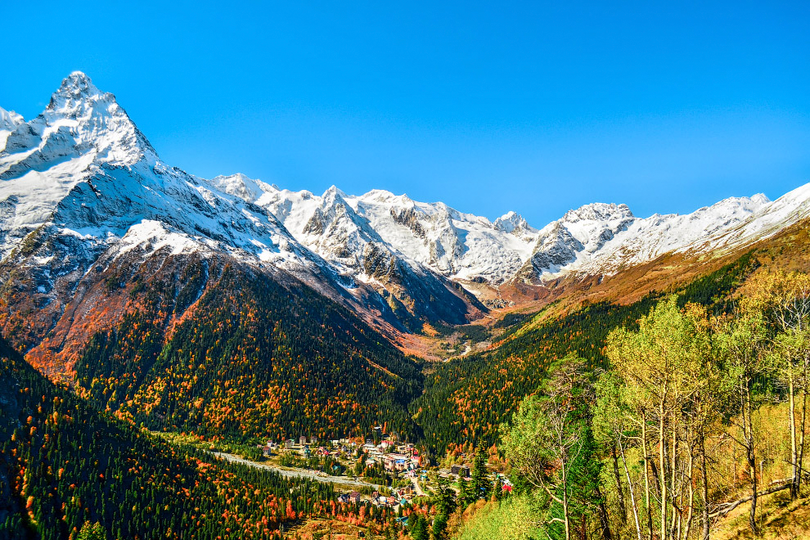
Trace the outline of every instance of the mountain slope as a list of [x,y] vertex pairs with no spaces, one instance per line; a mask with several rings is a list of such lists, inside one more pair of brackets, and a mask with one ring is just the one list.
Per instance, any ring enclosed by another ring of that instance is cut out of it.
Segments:
[[[53,96],[45,112],[26,124],[9,115],[5,127],[13,127],[0,154],[0,253],[7,271],[0,273],[0,283],[18,293],[16,297],[31,296],[30,302],[15,306],[14,297],[7,299],[8,310],[0,318],[13,320],[20,311],[29,312],[32,304],[56,315],[34,315],[43,320],[18,336],[5,322],[6,334],[15,339],[15,345],[27,349],[41,340],[67,310],[66,303],[92,268],[100,272],[123,257],[137,256],[143,261],[153,257],[194,253],[230,257],[272,274],[289,273],[383,329],[421,329],[422,321],[465,322],[481,312],[473,299],[435,275],[428,287],[422,274],[414,274],[407,265],[392,264],[391,273],[399,289],[415,288],[406,309],[386,291],[352,279],[295,240],[274,215],[239,196],[248,193],[229,194],[215,181],[206,181],[166,165],[111,94],[99,91],[83,73],[72,73]],[[92,265],[103,258],[104,266]]]
[[[128,313],[114,328],[94,334],[75,365],[77,390],[96,406],[155,429],[180,430],[210,437],[227,435],[236,438],[259,436],[280,439],[304,434],[331,438],[369,433],[372,426],[385,423],[414,438],[417,434],[407,414],[407,405],[421,390],[420,366],[408,359],[350,313],[295,281],[284,284],[243,266],[202,259],[183,266],[185,287],[171,295],[160,290],[167,285],[160,279],[126,284],[119,294],[139,298],[142,308]],[[190,314],[178,320],[172,333],[165,332],[164,314],[172,310],[183,312],[191,302]],[[162,299],[174,297],[173,305]]]
[[481,316],[487,310],[472,295],[429,267],[408,256],[381,236],[363,208],[356,205],[356,198],[349,197],[334,186],[318,197],[306,191],[295,193],[238,175],[215,178],[212,182],[229,193],[248,196],[250,200],[279,219],[298,241],[329,262],[342,276],[354,283],[363,283],[377,290],[403,323],[412,331],[421,331],[422,321],[450,324],[463,324]]
[[[571,353],[587,360],[592,368],[605,367],[604,346],[607,335],[616,327],[633,324],[663,296],[663,291],[658,291],[627,305],[603,302],[580,306],[567,312],[542,313],[533,319],[518,324],[500,338],[500,343],[491,350],[440,364],[425,379],[425,392],[410,406],[416,420],[432,447],[441,455],[449,445],[490,446],[497,443],[500,425],[508,420],[524,397],[536,392],[550,365]],[[675,289],[681,303],[696,302],[721,310],[734,291],[760,263],[750,252],[714,272]]]

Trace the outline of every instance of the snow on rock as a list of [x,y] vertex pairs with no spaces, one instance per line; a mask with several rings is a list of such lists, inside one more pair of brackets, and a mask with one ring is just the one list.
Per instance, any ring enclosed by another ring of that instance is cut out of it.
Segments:
[[[568,232],[581,244],[581,248],[574,247],[572,242],[565,244],[571,247],[565,263],[545,266],[534,264],[534,276],[524,270],[520,277],[524,279],[553,278],[569,273],[612,275],[626,267],[647,262],[667,253],[679,251],[701,251],[699,246],[715,236],[723,234],[749,219],[757,212],[768,206],[768,199],[762,194],[751,197],[730,198],[688,214],[654,215],[648,218],[634,218],[625,205],[587,205],[575,211],[570,211],[556,224]],[[532,258],[543,257],[544,250],[541,246]]]
[[130,166],[144,159],[153,165],[157,159],[155,151],[111,94],[100,92],[82,72],[74,72],[64,80],[61,86],[53,95],[45,111],[29,122],[18,125],[8,136],[0,165],[0,179],[14,178],[33,170],[41,171],[46,170],[56,163],[86,154],[92,154],[95,162]]
[[12,131],[25,122],[22,116],[13,111],[8,111],[0,107],[0,150],[5,149],[6,140]]
[[227,176],[221,175],[207,181],[212,185],[222,191],[250,202],[256,202],[264,193],[278,189],[259,180],[252,179],[241,173]]
[[516,214],[506,216],[497,227],[485,218],[459,212],[443,203],[422,203],[414,201],[406,195],[395,195],[385,190],[373,190],[361,196],[350,196],[331,187],[323,196],[316,196],[307,191],[295,192],[277,189],[265,194],[256,202],[276,215],[301,242],[328,259],[340,258],[342,264],[353,259],[361,261],[366,244],[373,242],[401,258],[418,264],[451,279],[502,282],[513,275],[530,253],[537,232]]
[[[537,231],[518,214],[510,212],[492,222],[483,217],[462,213],[442,203],[423,203],[382,190],[374,190],[360,196],[347,195],[334,187],[319,197],[307,191],[295,192],[271,187],[265,188],[256,203],[275,215],[300,242],[348,272],[362,271],[365,249],[369,243],[453,280],[483,282],[496,285],[515,279],[530,282],[540,282],[570,273],[610,275],[629,265],[644,263],[669,252],[704,250],[726,243],[751,241],[755,225],[737,230],[739,226],[758,215],[776,210],[764,195],[730,198],[686,215],[656,215],[646,218],[636,218],[625,204],[592,203],[567,212],[562,218]],[[799,213],[782,209],[785,219],[776,219],[772,227],[777,229]],[[737,231],[735,237],[720,241],[732,231]],[[800,199],[806,194],[796,194],[792,199]]]

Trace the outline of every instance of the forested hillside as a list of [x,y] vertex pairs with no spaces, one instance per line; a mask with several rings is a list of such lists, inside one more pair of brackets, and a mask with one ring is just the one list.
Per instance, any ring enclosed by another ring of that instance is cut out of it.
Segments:
[[[286,283],[286,288],[266,275],[230,265],[216,270],[198,263],[181,281],[183,285],[175,294],[145,285],[129,285],[131,293],[142,299],[142,309],[130,311],[112,330],[96,333],[75,365],[78,390],[95,407],[149,428],[193,432],[212,439],[221,436],[240,438],[267,437],[277,439],[311,434],[322,438],[369,434],[371,426],[385,424],[413,438],[419,433],[407,413],[407,405],[421,390],[420,364],[404,356],[351,313],[299,283]],[[194,302],[193,313],[179,321],[164,345],[166,307],[181,314]],[[210,273],[222,272],[207,289],[202,289]]]
[[[605,302],[585,306],[563,316],[543,318],[543,313],[509,333],[494,351],[470,356],[438,365],[425,381],[425,393],[410,406],[428,441],[440,455],[450,445],[489,446],[497,442],[499,425],[508,420],[524,397],[537,392],[551,363],[572,353],[586,359],[591,369],[606,368],[605,345],[607,336],[613,329],[626,324],[632,324],[643,315],[662,297],[662,293],[654,293],[631,305],[619,305]],[[729,293],[759,264],[750,252],[715,272],[680,289],[679,303],[697,302],[719,312],[728,308]]]
[[[810,492],[805,464],[810,376],[810,274],[762,268],[742,285],[733,307],[718,311],[673,295],[659,301],[637,321],[614,328],[606,338],[604,369],[592,370],[584,359],[569,356],[551,366],[535,395],[527,396],[509,422],[501,426],[500,448],[509,461],[518,491],[508,503],[496,503],[459,529],[461,538],[528,538],[540,535],[552,538],[624,537],[682,540],[695,537],[746,537],[799,538],[810,532],[802,521]],[[532,515],[531,519],[505,528],[503,514]]]
[[[174,447],[126,424],[98,413],[70,393],[53,385],[24,362],[4,341],[0,344],[0,538],[75,538],[79,531],[96,523],[108,538],[161,538],[204,539],[227,538],[280,538],[280,526],[290,526],[310,516],[341,516],[354,519],[359,515],[357,506],[336,504],[331,484],[285,479],[277,474],[219,461],[204,452]],[[386,521],[385,510],[365,522]]]

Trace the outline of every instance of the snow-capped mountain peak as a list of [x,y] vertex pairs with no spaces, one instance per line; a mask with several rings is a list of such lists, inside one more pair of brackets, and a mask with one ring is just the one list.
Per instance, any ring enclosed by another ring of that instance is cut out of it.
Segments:
[[75,71],[63,80],[61,85],[57,91],[53,94],[47,109],[53,111],[59,110],[68,111],[72,109],[89,99],[98,98],[109,100],[115,100],[112,94],[103,93],[95,86],[87,75],[80,71]]
[[265,193],[278,191],[277,187],[267,184],[260,180],[252,179],[241,173],[225,176],[221,175],[207,181],[212,185],[221,191],[243,199],[249,202],[255,202],[261,198]]
[[389,191],[380,189],[374,189],[356,198],[360,201],[372,203],[380,203],[396,205],[405,208],[410,208],[414,207],[414,202],[407,194],[397,195]]
[[752,202],[758,205],[763,205],[772,201],[764,194],[762,193],[758,193],[749,198]]
[[574,210],[570,210],[563,216],[562,221],[572,223],[583,221],[601,221],[605,222],[615,220],[620,221],[630,219],[634,217],[627,204],[603,203],[591,203]]
[[321,197],[324,202],[324,206],[331,206],[336,204],[343,205],[347,204],[348,195],[334,185],[332,185],[325,191]]
[[29,122],[18,125],[7,137],[4,152],[5,156],[0,158],[0,178],[9,179],[31,170],[40,171],[58,163],[85,156],[85,167],[92,163],[112,163],[130,167],[143,160],[153,166],[158,160],[155,150],[116,101],[113,94],[102,92],[95,87],[87,76],[80,72],[74,72],[63,81],[60,87],[52,96],[49,104],[43,113]]
[[493,227],[497,230],[516,235],[522,235],[526,233],[537,233],[538,231],[529,225],[525,219],[519,214],[513,211],[510,211],[498,218],[493,223]]

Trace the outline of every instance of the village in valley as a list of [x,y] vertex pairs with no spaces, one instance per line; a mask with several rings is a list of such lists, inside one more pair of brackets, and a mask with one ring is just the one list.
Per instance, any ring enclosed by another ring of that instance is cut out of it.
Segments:
[[[386,433],[380,425],[373,429],[373,438],[345,438],[330,440],[320,440],[314,436],[303,436],[278,442],[272,440],[257,446],[263,461],[280,470],[293,471],[320,481],[334,483],[337,490],[346,490],[338,498],[338,502],[349,504],[369,503],[381,507],[390,507],[395,511],[414,504],[417,498],[435,495],[439,482],[458,492],[471,478],[471,466],[463,463],[453,464],[445,468],[437,468],[424,453],[412,443],[401,441],[396,432]],[[489,481],[505,492],[511,491],[512,487],[507,476],[497,473],[485,473]]]

